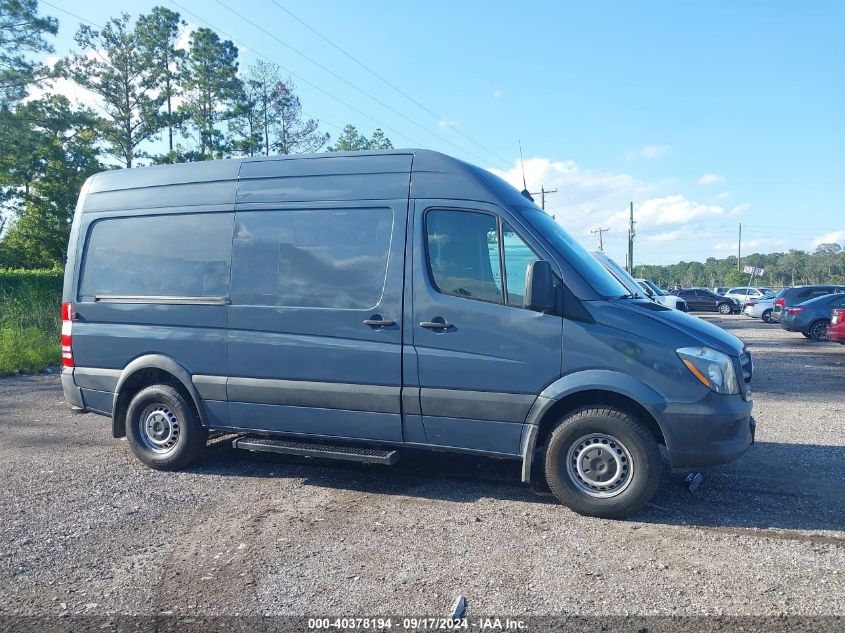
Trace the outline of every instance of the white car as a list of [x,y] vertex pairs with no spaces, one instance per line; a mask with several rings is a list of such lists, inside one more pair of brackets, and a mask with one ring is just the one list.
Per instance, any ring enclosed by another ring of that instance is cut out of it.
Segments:
[[723,295],[737,300],[741,305],[745,305],[747,301],[761,299],[767,295],[772,294],[772,290],[768,288],[758,287],[737,287],[729,289],[729,290]]
[[687,312],[688,308],[686,301],[682,298],[665,292],[650,280],[644,279],[635,279],[650,298],[667,307]]
[[764,323],[772,323],[771,315],[774,307],[775,295],[769,295],[758,299],[749,299],[746,303],[743,313],[752,318],[761,318]]

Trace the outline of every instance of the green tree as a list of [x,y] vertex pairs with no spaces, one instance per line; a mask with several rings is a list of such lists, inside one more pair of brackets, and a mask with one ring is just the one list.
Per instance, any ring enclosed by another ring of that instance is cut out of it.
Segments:
[[205,158],[222,158],[228,150],[225,136],[218,126],[220,122],[227,121],[234,116],[234,106],[243,93],[243,86],[238,74],[238,48],[230,41],[220,39],[216,32],[207,28],[199,28],[191,36],[186,69],[183,82],[185,99],[182,109],[188,120],[196,130],[198,139],[198,154]]
[[359,133],[356,127],[350,124],[347,124],[333,145],[327,147],[327,151],[334,152],[359,151],[363,150],[390,149],[394,148],[391,141],[386,137],[381,129],[377,128],[370,139]]
[[180,19],[179,14],[167,8],[159,6],[154,8],[150,14],[139,16],[136,27],[137,37],[144,64],[151,70],[146,80],[151,89],[156,90],[165,110],[162,114],[163,124],[167,128],[169,153],[174,151],[174,131],[179,128],[182,122],[182,116],[174,109],[174,99],[179,96],[179,86],[185,64],[185,51],[177,48],[176,45],[181,29],[186,27],[186,23]]
[[55,35],[59,27],[56,18],[38,16],[38,0],[0,0],[0,108],[6,109],[17,103],[26,95],[28,87],[39,80],[47,77],[50,73],[43,64],[34,61],[27,56],[54,51],[52,47],[44,38],[45,34]]
[[373,150],[394,149],[393,144],[380,128],[376,128],[373,133],[368,143],[367,149]]
[[30,133],[27,143],[27,169],[17,175],[23,179],[14,221],[0,243],[0,266],[21,267],[49,267],[63,264],[73,214],[79,190],[87,177],[103,169],[98,157],[98,120],[92,111],[84,109],[73,109],[65,97],[56,95],[27,103],[16,113],[28,126]]
[[274,88],[271,107],[273,115],[270,126],[270,132],[273,137],[273,148],[280,154],[288,154],[314,152],[319,151],[329,140],[329,134],[320,132],[318,121],[311,119],[305,118],[299,97],[294,93],[295,85],[289,80],[277,82]]
[[247,98],[254,102],[255,122],[256,126],[255,133],[259,135],[261,143],[260,151],[265,155],[269,155],[271,151],[271,127],[274,110],[274,105],[278,98],[278,86],[281,81],[280,68],[275,64],[260,60],[249,68],[245,82]]
[[140,43],[137,31],[130,26],[130,15],[123,13],[121,17],[110,19],[100,31],[88,25],[82,25],[74,38],[83,51],[73,55],[66,61],[65,67],[68,74],[76,83],[98,95],[102,101],[102,108],[106,115],[103,124],[103,133],[108,153],[129,169],[134,165],[136,158],[144,157],[138,148],[144,142],[157,136],[164,124],[164,119],[158,113],[164,98],[154,89],[154,78],[159,71],[151,67]]

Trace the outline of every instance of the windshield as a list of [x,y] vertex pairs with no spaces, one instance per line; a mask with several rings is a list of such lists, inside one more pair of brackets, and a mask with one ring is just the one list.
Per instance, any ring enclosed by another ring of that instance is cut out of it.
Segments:
[[658,287],[652,281],[648,280],[643,280],[642,284],[644,283],[650,287],[657,296],[668,296],[668,294]]
[[526,221],[546,238],[552,245],[581,275],[590,286],[603,298],[625,297],[632,296],[619,281],[612,275],[584,248],[566,232],[560,224],[542,210],[535,208],[524,206],[520,208]]

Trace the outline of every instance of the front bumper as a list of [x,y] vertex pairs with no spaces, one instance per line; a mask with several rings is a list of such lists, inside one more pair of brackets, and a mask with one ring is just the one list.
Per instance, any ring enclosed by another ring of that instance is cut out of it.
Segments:
[[710,393],[698,401],[691,403],[668,403],[662,411],[652,411],[658,419],[665,438],[671,465],[678,470],[729,463],[741,457],[753,442],[756,423],[751,414],[753,403],[739,395],[726,395]]

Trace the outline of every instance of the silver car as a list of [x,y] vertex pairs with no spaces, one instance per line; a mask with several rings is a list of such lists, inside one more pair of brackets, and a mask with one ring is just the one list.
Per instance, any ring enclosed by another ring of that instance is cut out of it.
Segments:
[[774,306],[775,295],[771,294],[760,298],[749,298],[744,307],[743,313],[752,318],[759,318],[766,323],[773,323],[771,317]]

